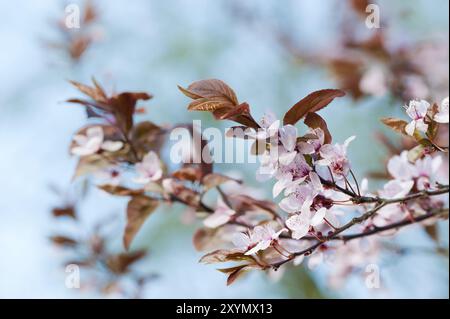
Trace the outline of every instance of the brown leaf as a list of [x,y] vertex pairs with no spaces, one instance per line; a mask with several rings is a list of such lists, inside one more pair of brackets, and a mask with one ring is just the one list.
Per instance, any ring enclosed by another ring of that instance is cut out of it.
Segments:
[[70,81],[72,80],[68,81],[73,85],[80,91],[91,98],[95,101],[105,103],[107,102],[107,97],[104,91],[94,78],[92,80],[94,84],[94,87],[89,86],[75,81]]
[[357,100],[363,96],[364,96],[364,92],[361,91],[360,86],[361,79],[363,75],[364,69],[364,64],[362,61],[353,59],[334,59],[330,61],[328,66],[342,90],[349,92],[354,100]]
[[438,243],[439,241],[439,230],[437,226],[437,224],[431,224],[433,225],[428,225],[424,226],[424,229],[425,231],[434,242]]
[[137,196],[142,195],[144,194],[144,190],[140,189],[131,189],[121,186],[115,185],[105,184],[103,185],[99,185],[98,188],[110,194],[118,196]]
[[342,90],[334,89],[325,89],[323,90],[315,91],[304,98],[294,105],[285,115],[283,121],[284,125],[290,124],[294,125],[296,123],[301,119],[309,112],[316,112],[327,106],[329,104],[337,97],[342,97],[346,94]]
[[247,103],[239,104],[237,97],[233,90],[226,84],[222,81],[215,79],[210,79],[208,80],[203,80],[192,83],[187,89],[185,89],[179,86],[180,91],[194,101],[189,104],[188,110],[205,111],[212,112],[215,118],[219,120],[232,120],[244,125],[256,128],[259,126],[250,115],[249,107]]
[[318,128],[322,129],[324,133],[324,143],[329,145],[332,141],[332,137],[330,132],[329,131],[326,121],[320,116],[317,113],[311,112],[307,114],[305,119],[304,122],[307,126],[313,129]]
[[181,91],[189,97],[194,99],[203,98],[213,98],[222,97],[229,101],[233,105],[238,105],[239,103],[235,93],[227,84],[220,80],[216,79],[207,79],[198,81],[197,81],[189,85],[187,89],[181,89]]
[[132,264],[146,256],[146,251],[142,250],[133,252],[116,254],[108,258],[106,263],[108,267],[113,273],[120,274],[127,273],[129,270],[129,268]]
[[350,0],[351,7],[352,7],[355,12],[365,18],[367,17],[366,9],[367,7],[370,3],[368,0]]
[[237,249],[230,250],[220,249],[219,249],[205,255],[201,257],[199,261],[200,263],[209,264],[225,262],[230,261],[242,261],[247,260],[254,261],[253,257],[251,256],[246,255],[241,251]]
[[200,181],[201,179],[202,173],[200,168],[196,167],[183,167],[172,174],[173,177],[179,180],[181,180],[193,182]]
[[142,156],[146,154],[151,151],[159,152],[164,142],[164,130],[157,125],[151,122],[145,121],[135,124],[131,133],[131,138],[134,147],[137,151],[138,155]]
[[153,97],[145,92],[125,92],[110,98],[110,104],[112,107],[112,112],[115,117],[118,126],[123,132],[128,133],[131,129],[133,125],[133,116],[135,112],[136,104],[138,100],[147,100]]
[[224,175],[213,173],[207,175],[203,177],[202,183],[204,187],[204,192],[205,192],[211,189],[227,182],[232,181],[237,183],[241,183],[241,181],[232,178]]
[[193,111],[206,111],[213,112],[222,109],[226,111],[232,110],[235,105],[229,102],[230,101],[223,97],[213,97],[211,98],[203,98],[197,99],[192,102],[188,105],[188,110]]
[[97,154],[93,154],[88,156],[80,157],[74,174],[73,179],[89,174],[110,166],[112,164],[106,158],[102,156]]
[[233,283],[246,272],[249,270],[254,269],[258,269],[262,268],[256,265],[238,265],[240,266],[230,267],[231,268],[218,269],[219,271],[224,273],[228,275],[227,282],[227,286],[231,285]]
[[230,120],[241,124],[247,127],[255,128],[255,129],[259,128],[259,124],[254,120],[250,113],[250,109],[248,104],[245,102],[229,110],[225,108],[219,109],[213,112],[214,118],[221,120]]
[[381,121],[387,126],[398,133],[400,133],[404,135],[407,135],[405,131],[405,127],[409,124],[405,121],[400,119],[392,118],[382,118]]
[[214,236],[216,235],[217,229],[207,228],[199,228],[194,234],[192,240],[194,247],[197,251],[202,251],[206,249],[213,240]]
[[59,246],[63,246],[70,247],[76,246],[78,243],[77,241],[69,237],[60,235],[54,235],[56,236],[51,236],[50,239],[53,243]]
[[130,245],[132,241],[143,224],[150,214],[156,209],[158,205],[158,201],[143,195],[138,196],[134,196],[129,202],[127,208],[127,222],[123,238],[124,247],[128,250]]
[[52,210],[52,213],[54,217],[61,217],[66,216],[71,218],[76,219],[76,211],[74,206],[72,205],[68,205],[70,206],[61,207],[57,207]]

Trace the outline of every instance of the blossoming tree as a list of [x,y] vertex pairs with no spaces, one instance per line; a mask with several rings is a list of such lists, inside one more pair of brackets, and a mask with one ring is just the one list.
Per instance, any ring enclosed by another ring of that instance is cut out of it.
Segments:
[[[262,200],[247,193],[244,181],[214,171],[214,165],[202,155],[200,161],[194,161],[194,150],[184,157],[184,162],[174,171],[169,171],[170,163],[162,161],[161,150],[172,129],[185,127],[192,136],[192,146],[196,143],[209,155],[208,143],[192,125],[176,125],[167,128],[149,121],[135,122],[135,114],[141,112],[136,103],[152,98],[150,94],[127,92],[109,95],[94,79],[92,86],[71,82],[89,98],[68,100],[86,107],[89,123],[74,135],[69,151],[80,159],[74,176],[94,175],[98,187],[110,195],[128,197],[127,222],[123,236],[124,248],[129,249],[136,235],[146,219],[161,205],[181,204],[194,213],[204,224],[194,233],[193,240],[196,249],[206,251],[200,262],[206,264],[235,262],[235,266],[219,269],[228,276],[227,283],[231,284],[242,274],[250,270],[273,271],[290,264],[297,265],[305,261],[311,267],[324,263],[333,265],[333,284],[339,284],[345,276],[361,266],[375,261],[384,244],[384,239],[413,224],[419,223],[428,227],[448,217],[448,135],[449,109],[448,98],[438,104],[431,104],[425,101],[411,101],[406,108],[405,119],[385,118],[382,122],[413,142],[414,147],[390,158],[386,166],[390,177],[381,189],[369,189],[367,179],[357,180],[348,151],[355,136],[350,137],[341,144],[334,142],[325,120],[318,113],[335,99],[346,95],[342,90],[327,89],[314,92],[299,101],[279,120],[267,113],[259,122],[254,119],[247,103],[241,103],[232,89],[220,80],[211,79],[194,82],[186,88],[178,87],[191,100],[188,110],[211,112],[215,119],[232,121],[238,123],[227,132],[228,138],[242,139],[253,142],[252,153],[260,159],[260,166],[256,172],[257,181],[270,181],[273,185],[273,198]],[[218,197],[215,202],[210,202],[211,193]]]

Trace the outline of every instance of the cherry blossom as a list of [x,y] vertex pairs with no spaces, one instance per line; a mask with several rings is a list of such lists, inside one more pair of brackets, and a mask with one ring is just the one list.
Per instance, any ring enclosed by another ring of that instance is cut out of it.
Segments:
[[136,171],[139,176],[133,181],[140,184],[147,184],[151,182],[154,182],[158,180],[162,177],[163,173],[159,157],[155,152],[151,151],[145,155],[141,163],[136,163]]
[[298,184],[288,188],[285,193],[288,196],[281,200],[279,204],[280,208],[289,213],[294,213],[299,212],[302,208],[304,203],[309,200],[313,200],[318,193],[317,191],[311,183],[305,183],[301,184]]
[[[431,188],[436,181],[434,178],[441,167],[442,163],[442,156],[437,156],[433,157],[427,154],[424,158],[418,159],[415,163],[411,163],[408,159],[408,152],[404,150],[401,154],[393,157],[389,161],[387,167],[390,174],[395,180],[408,183],[412,181],[416,185],[417,189],[422,190]],[[393,187],[399,188],[402,184],[406,189],[409,184],[405,184],[390,182],[388,193],[392,195]],[[397,196],[402,197],[402,192],[399,192]]]
[[257,226],[252,230],[248,230],[248,233],[236,233],[232,240],[234,245],[239,248],[245,251],[245,255],[250,255],[255,254],[260,251],[269,248],[272,244],[278,240],[281,233],[287,231],[285,227],[276,232],[271,226],[266,224],[262,226]]
[[381,96],[385,95],[388,91],[387,83],[385,73],[386,72],[381,66],[375,66],[368,69],[363,75],[359,83],[359,87],[362,92],[372,95],[377,96]]
[[284,189],[290,186],[294,186],[299,184],[303,182],[309,175],[312,169],[306,161],[303,155],[297,154],[294,159],[291,163],[285,166],[280,166],[275,176],[278,181],[274,184],[273,191],[273,197],[277,197]]
[[406,112],[412,120],[405,128],[406,133],[411,136],[413,136],[416,130],[423,132],[426,132],[428,129],[428,125],[425,121],[426,116],[428,112],[430,105],[427,101],[423,100],[418,101],[412,100],[406,108]]
[[352,136],[347,139],[342,145],[336,143],[335,145],[327,144],[321,147],[320,154],[322,158],[316,162],[316,165],[329,167],[334,175],[339,178],[348,175],[350,168],[350,162],[347,156],[347,149],[349,145],[356,137]]
[[121,169],[118,167],[108,167],[108,168],[98,171],[94,172],[95,177],[96,177],[102,180],[102,183],[117,186],[121,184],[122,180],[123,174]]
[[306,141],[299,141],[298,146],[300,153],[305,154],[310,154],[319,153],[321,148],[324,144],[325,139],[325,135],[322,129],[320,128],[316,128],[314,129],[310,129],[308,135],[310,138]]
[[435,114],[433,118],[436,122],[441,123],[449,123],[449,97],[448,97],[444,99],[438,107],[437,113]]
[[119,150],[123,147],[123,143],[120,141],[104,141],[104,134],[103,129],[99,126],[94,126],[86,129],[86,135],[78,134],[73,137],[73,139],[76,144],[71,150],[71,153],[78,156],[86,156],[94,154],[101,150],[109,152],[115,152]]
[[406,196],[410,192],[414,185],[414,181],[406,181],[392,180],[387,183],[384,186],[383,190],[380,190],[380,196],[387,199],[397,199]]
[[278,131],[280,127],[280,121],[276,119],[275,115],[271,113],[265,113],[260,122],[260,126],[261,128],[257,130],[252,128],[245,130],[244,134],[249,137],[258,140],[265,140],[274,136],[278,134]]
[[236,213],[233,209],[232,209],[223,201],[221,197],[218,198],[218,199],[216,208],[213,214],[209,215],[203,222],[206,227],[212,228],[216,228],[227,223]]

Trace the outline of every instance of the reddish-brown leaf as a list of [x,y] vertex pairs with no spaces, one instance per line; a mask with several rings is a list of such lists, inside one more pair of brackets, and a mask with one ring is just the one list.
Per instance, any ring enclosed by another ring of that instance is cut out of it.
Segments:
[[53,243],[59,246],[63,246],[70,247],[76,246],[78,243],[77,241],[67,236],[59,235],[54,235],[56,236],[51,236],[50,239]]
[[217,110],[213,112],[214,118],[221,120],[229,120],[234,121],[243,125],[247,127],[255,128],[255,129],[259,128],[259,124],[254,120],[250,113],[250,109],[248,104],[245,102],[231,109],[223,108]]
[[164,133],[165,133],[163,129],[157,125],[151,122],[147,121],[143,121],[134,125],[131,134],[131,139],[134,147],[138,153],[138,155],[142,157],[150,151],[154,151],[158,153],[163,145],[165,136]]
[[189,104],[188,110],[205,111],[211,112],[216,119],[221,120],[230,120],[255,128],[259,127],[250,114],[248,103],[239,104],[238,100],[235,93],[228,85],[221,81],[216,79],[210,79],[208,80],[202,80],[193,83],[186,89],[179,86],[180,91],[194,101]]
[[400,119],[392,118],[384,118],[380,120],[387,126],[398,133],[400,133],[406,135],[405,128],[406,127],[408,123],[405,121]]
[[217,233],[217,229],[207,228],[199,228],[194,234],[192,240],[194,247],[197,251],[203,251],[209,248],[214,241],[214,237]]
[[220,80],[216,79],[207,79],[203,80],[197,81],[189,85],[187,89],[182,89],[181,91],[188,96],[194,99],[198,99],[199,97],[206,98],[215,98],[222,97],[229,101],[233,105],[238,105],[239,103],[235,93],[227,84]]
[[99,185],[98,188],[110,194],[118,196],[136,196],[145,194],[143,189],[131,189],[121,186],[115,185],[105,184],[103,185]]
[[125,92],[111,98],[110,101],[111,106],[113,115],[115,115],[117,124],[123,132],[128,133],[131,129],[133,125],[133,116],[135,112],[136,104],[138,100],[147,100],[153,97],[145,92]]
[[80,91],[91,98],[95,101],[105,103],[107,102],[107,98],[106,95],[104,91],[98,83],[93,78],[94,87],[89,86],[75,81],[68,81],[73,85]]
[[323,90],[315,91],[304,98],[294,105],[285,115],[283,121],[284,125],[290,124],[294,125],[296,123],[301,119],[309,112],[316,112],[320,110],[325,107],[332,102],[335,98],[344,96],[346,94],[342,90],[334,89],[325,89]]
[[225,262],[230,261],[254,261],[253,257],[248,255],[246,255],[241,251],[237,249],[230,250],[220,249],[219,249],[205,255],[201,257],[199,261],[200,263],[209,264]]
[[150,214],[156,209],[158,205],[158,201],[143,195],[138,196],[134,196],[129,202],[127,208],[127,222],[124,233],[123,238],[123,242],[126,249],[129,249],[130,245],[132,241],[143,224]]
[[120,274],[127,273],[129,270],[129,268],[132,264],[146,256],[146,251],[142,250],[133,252],[116,254],[108,258],[106,263],[108,267],[113,273]]
[[227,286],[228,286],[235,282],[235,281],[249,270],[254,269],[258,269],[262,268],[258,266],[253,264],[244,264],[246,265],[241,265],[229,268],[222,269],[218,269],[219,271],[224,273],[228,275],[227,282]]
[[71,218],[76,219],[76,211],[74,206],[73,205],[69,205],[67,206],[61,207],[57,207],[52,210],[52,213],[54,217],[61,217],[66,216]]
[[201,168],[193,167],[183,167],[172,174],[173,177],[179,180],[183,180],[193,182],[200,181],[201,179],[202,173],[200,169]]
[[326,121],[320,116],[317,113],[311,112],[306,115],[304,122],[307,126],[314,129],[319,128],[324,132],[324,143],[329,145],[332,141],[332,136],[330,132],[329,131]]

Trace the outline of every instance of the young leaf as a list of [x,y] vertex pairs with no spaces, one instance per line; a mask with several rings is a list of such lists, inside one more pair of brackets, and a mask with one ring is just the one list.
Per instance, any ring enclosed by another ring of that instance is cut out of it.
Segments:
[[127,222],[123,238],[123,242],[126,249],[128,250],[130,245],[132,241],[143,224],[150,214],[156,209],[158,205],[158,201],[151,198],[143,195],[135,196],[129,201],[127,208]]
[[98,188],[110,194],[118,196],[137,196],[142,195],[144,194],[144,190],[140,189],[131,189],[121,186],[115,185],[105,184],[103,185],[99,185]]
[[75,81],[69,81],[70,83],[76,87],[79,91],[93,99],[95,101],[105,103],[107,102],[107,97],[104,91],[94,78],[92,80],[94,84],[94,88]]
[[237,249],[230,250],[220,249],[219,249],[205,255],[201,257],[199,261],[200,263],[209,264],[225,262],[230,261],[241,261],[245,260],[250,261],[254,261],[253,257],[251,256],[246,255],[241,251]]
[[289,124],[294,125],[301,119],[309,112],[316,112],[327,106],[329,104],[337,97],[342,97],[346,94],[342,90],[334,89],[325,89],[323,90],[315,91],[304,98],[295,104],[285,115],[282,122],[286,125]]
[[182,92],[189,97],[193,99],[204,98],[223,98],[233,105],[239,105],[238,100],[235,93],[227,84],[220,80],[216,79],[208,79],[204,80],[197,81],[188,86],[187,90],[179,87]]
[[251,117],[248,104],[246,103],[239,104],[237,97],[233,90],[226,84],[222,81],[215,79],[209,79],[207,80],[203,80],[192,83],[187,89],[178,86],[181,92],[193,100],[195,100],[188,105],[188,110],[203,111],[213,112],[212,113],[216,120],[231,120],[250,127],[256,128],[260,127],[255,120]]
[[408,124],[406,121],[400,119],[392,118],[382,118],[381,121],[387,126],[398,133],[405,135],[406,135],[405,128]]
[[59,246],[63,246],[70,247],[76,246],[78,243],[77,241],[73,239],[66,236],[58,235],[54,235],[56,236],[51,236],[50,239],[53,243]]
[[249,270],[254,269],[260,269],[261,267],[257,265],[251,264],[243,264],[245,265],[241,265],[229,268],[222,269],[218,269],[219,271],[224,273],[228,275],[227,282],[227,286],[231,285],[233,283],[246,272]]
[[116,254],[112,256],[107,259],[106,263],[108,267],[112,272],[116,274],[121,274],[129,272],[129,268],[132,264],[146,256],[146,251],[142,250],[133,252]]
[[67,205],[69,206],[61,207],[57,207],[52,210],[52,215],[55,217],[61,217],[66,216],[71,218],[76,219],[76,211],[74,206],[72,205]]
[[332,141],[332,137],[325,120],[320,116],[317,113],[311,112],[307,114],[305,119],[304,122],[307,126],[313,129],[318,128],[322,129],[324,133],[325,138],[324,139],[324,143],[329,145]]

